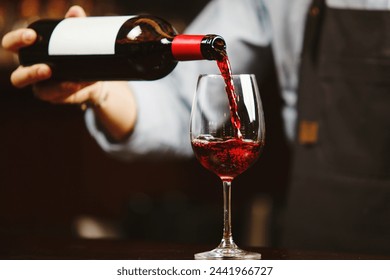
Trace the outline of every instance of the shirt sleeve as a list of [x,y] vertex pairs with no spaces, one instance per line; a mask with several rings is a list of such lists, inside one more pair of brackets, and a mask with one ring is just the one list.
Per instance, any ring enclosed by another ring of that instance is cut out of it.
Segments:
[[[219,73],[216,63],[212,61],[190,61],[186,62],[179,62],[174,71],[165,78],[155,81],[128,82],[135,95],[138,109],[138,117],[134,132],[127,140],[119,143],[112,143],[96,123],[96,119],[92,110],[87,110],[85,117],[88,130],[105,152],[118,158],[132,160],[140,157],[151,159],[178,157],[188,157],[192,155],[189,132],[190,111],[198,77],[201,74]],[[238,1],[222,0],[216,0],[210,2],[188,28],[185,33],[190,34],[217,34],[222,36],[227,44],[227,52],[233,68],[233,73],[262,73],[256,57],[257,53],[257,48],[269,45],[271,40],[271,32],[269,16],[263,1],[255,0],[242,0]]]

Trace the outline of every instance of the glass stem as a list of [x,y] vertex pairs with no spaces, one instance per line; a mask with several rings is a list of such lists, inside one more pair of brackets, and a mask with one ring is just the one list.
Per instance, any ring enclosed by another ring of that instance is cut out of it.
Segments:
[[233,248],[237,247],[234,243],[232,233],[231,212],[231,181],[223,181],[223,190],[224,212],[224,221],[223,238],[219,247],[226,248]]

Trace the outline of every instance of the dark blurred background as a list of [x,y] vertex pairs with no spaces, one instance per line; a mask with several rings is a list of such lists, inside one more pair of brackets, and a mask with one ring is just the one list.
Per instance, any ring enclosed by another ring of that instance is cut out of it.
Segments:
[[[122,238],[217,244],[222,235],[222,188],[218,178],[204,169],[194,160],[163,162],[146,162],[126,163],[111,158],[101,151],[85,128],[82,110],[73,106],[49,105],[34,98],[30,88],[16,89],[11,86],[9,80],[10,73],[17,65],[16,58],[0,49],[0,235],[66,236],[80,238]],[[207,4],[208,0],[184,1],[171,0],[111,1],[86,0],[80,1],[57,0],[0,0],[0,36],[12,29],[25,26],[30,22],[42,17],[61,18],[71,4],[78,4],[84,7],[90,15],[106,15],[150,13],[169,20],[180,33],[202,8]],[[270,240],[266,230],[275,190],[270,186],[252,183],[258,180],[255,166],[235,181],[233,189],[233,230],[239,244],[252,245],[268,245]]]

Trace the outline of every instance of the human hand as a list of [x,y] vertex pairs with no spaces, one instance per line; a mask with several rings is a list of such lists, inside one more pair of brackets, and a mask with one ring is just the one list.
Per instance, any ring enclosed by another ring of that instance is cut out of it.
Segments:
[[[132,131],[134,127],[137,115],[136,102],[127,82],[125,81],[112,81],[88,83],[64,82],[58,82],[49,80],[52,73],[50,67],[45,64],[36,64],[29,66],[19,66],[11,75],[11,81],[14,86],[20,88],[30,85],[32,85],[36,98],[57,104],[68,104],[91,105],[99,122],[112,139],[119,141],[126,138]],[[33,44],[37,38],[37,34],[31,29],[25,28],[12,31],[8,33],[3,37],[2,44],[5,49],[15,53],[21,48]],[[64,17],[81,17],[86,16],[85,12],[80,6],[72,6]]]
[[[52,72],[49,66],[45,64],[35,64],[30,66],[19,66],[11,75],[11,82],[15,87],[20,88],[31,85],[33,86],[35,96],[42,100],[54,103],[82,104],[87,102],[93,104],[99,104],[104,98],[102,88],[103,82],[93,83],[58,82],[48,81],[52,74]],[[4,49],[16,53],[23,47],[31,45],[35,42],[37,35],[34,30],[27,28],[21,28],[5,34],[2,40],[2,45]],[[65,17],[82,17],[86,16],[85,11],[79,6],[72,6],[65,15]]]

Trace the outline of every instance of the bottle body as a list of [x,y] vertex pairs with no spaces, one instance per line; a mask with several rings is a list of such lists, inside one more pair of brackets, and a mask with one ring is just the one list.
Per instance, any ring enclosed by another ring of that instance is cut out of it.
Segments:
[[[36,42],[31,46],[19,50],[19,60],[22,65],[30,65],[38,63],[47,63],[52,69],[53,79],[62,80],[152,80],[164,77],[172,71],[180,60],[209,59],[215,59],[219,51],[225,48],[224,41],[220,36],[212,35],[202,36],[178,35],[174,28],[167,22],[159,18],[151,16],[123,16],[117,17],[70,18],[62,20],[41,20],[31,24],[30,28],[34,29],[38,35]],[[210,38],[216,39],[218,49],[214,51]]]

